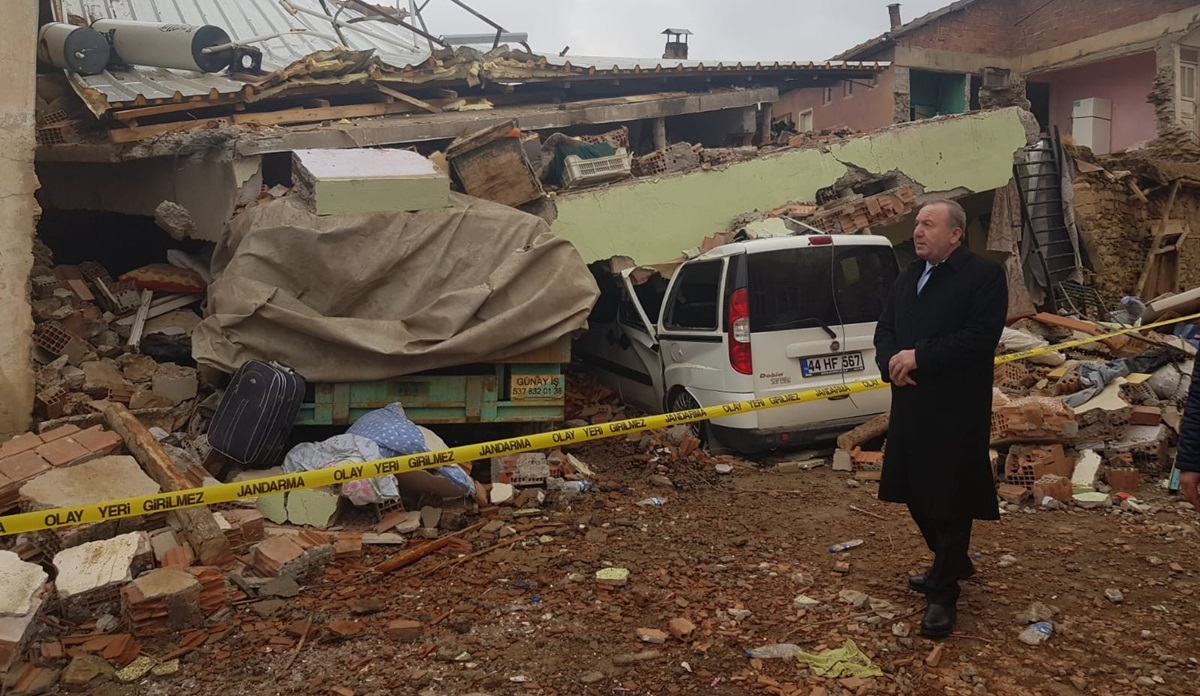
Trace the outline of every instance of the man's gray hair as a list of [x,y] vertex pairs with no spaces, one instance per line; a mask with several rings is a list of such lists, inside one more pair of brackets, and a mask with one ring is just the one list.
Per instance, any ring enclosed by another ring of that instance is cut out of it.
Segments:
[[953,200],[947,199],[936,199],[923,204],[918,212],[928,207],[935,206],[944,206],[948,212],[952,229],[957,228],[961,229],[965,238],[967,223],[967,216],[965,211],[959,203]]

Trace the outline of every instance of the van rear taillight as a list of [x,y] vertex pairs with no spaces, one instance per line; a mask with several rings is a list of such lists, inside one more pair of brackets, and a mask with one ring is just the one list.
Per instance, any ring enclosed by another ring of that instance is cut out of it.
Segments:
[[741,288],[734,291],[731,295],[728,306],[728,333],[729,359],[732,368],[739,373],[749,375],[753,373],[750,339],[751,341],[748,289]]

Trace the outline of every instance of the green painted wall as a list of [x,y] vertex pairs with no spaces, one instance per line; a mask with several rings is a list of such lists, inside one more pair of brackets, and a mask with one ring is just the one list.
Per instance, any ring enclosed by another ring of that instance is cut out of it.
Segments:
[[927,193],[956,190],[985,191],[1005,186],[1011,175],[1014,152],[1027,143],[1019,109],[1012,108],[900,126],[823,148],[788,151],[718,169],[645,180],[559,196],[552,231],[574,243],[587,262],[626,254],[640,263],[656,263],[678,258],[683,250],[697,246],[705,236],[728,229],[732,220],[743,213],[771,209],[791,201],[814,201],[816,190],[830,185],[847,172],[847,162],[877,174],[899,170],[923,186]]

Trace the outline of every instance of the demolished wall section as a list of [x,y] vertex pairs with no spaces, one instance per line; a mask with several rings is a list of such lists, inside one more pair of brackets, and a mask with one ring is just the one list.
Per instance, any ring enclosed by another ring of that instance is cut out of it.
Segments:
[[0,102],[0,289],[0,324],[6,328],[0,332],[0,437],[26,430],[31,422],[35,385],[30,361],[32,322],[28,293],[29,274],[33,263],[32,248],[37,207],[33,194],[38,184],[34,171],[35,67],[38,3],[11,3],[4,28],[0,33],[0,64],[7,66],[0,73],[0,92],[5,96]]
[[[719,168],[558,196],[552,232],[573,242],[587,262],[625,254],[647,264],[677,258],[680,250],[693,246],[697,238],[728,229],[733,219],[750,211],[768,211],[786,201],[815,200],[818,189],[830,186],[856,166],[875,175],[899,170],[928,193],[988,191],[1005,186],[1011,176],[1014,152],[1027,144],[1026,112],[1013,108],[899,125],[819,148],[791,150]],[[611,224],[614,219],[623,220],[618,229]]]

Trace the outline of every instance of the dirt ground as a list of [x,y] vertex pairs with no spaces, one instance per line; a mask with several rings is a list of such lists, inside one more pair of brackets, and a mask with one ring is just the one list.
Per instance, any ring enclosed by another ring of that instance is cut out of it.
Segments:
[[[829,694],[1196,694],[1200,620],[1196,604],[1200,555],[1197,515],[1146,485],[1138,498],[1151,506],[1148,512],[1040,510],[1005,514],[999,523],[978,523],[973,542],[978,575],[965,585],[958,632],[939,642],[916,637],[923,600],[905,587],[905,579],[930,561],[904,508],[875,500],[876,483],[853,484],[826,466],[791,474],[775,473],[769,459],[737,467],[729,477],[693,469],[653,468],[638,459],[632,441],[612,440],[580,446],[572,451],[595,470],[602,485],[536,517],[509,520],[517,535],[504,537],[476,532],[465,537],[476,549],[494,548],[450,567],[453,556],[433,556],[385,577],[366,570],[397,552],[375,546],[361,562],[337,562],[266,619],[249,603],[236,608],[227,633],[187,656],[177,676],[93,688],[96,694],[230,694],[450,695],[471,694]],[[861,683],[822,678],[793,660],[750,660],[743,651],[769,643],[795,643],[811,654],[840,646],[852,639],[884,672]],[[1024,624],[1014,617],[1036,601],[1056,608],[1054,636],[1037,647],[1017,641]],[[638,628],[667,630],[670,620],[683,617],[698,627],[691,641],[639,642]],[[386,635],[388,623],[403,618],[425,622],[422,639],[401,643]],[[610,565],[630,570],[627,585],[599,590],[594,573]],[[851,589],[892,604],[854,607],[838,595]],[[833,555],[827,546],[858,537],[864,545]],[[328,627],[335,620],[359,624],[338,640]],[[821,602],[811,609],[793,609],[793,598],[802,593]],[[660,507],[635,504],[651,495],[667,499]],[[1107,588],[1123,593],[1121,604],[1105,598]],[[673,487],[647,479],[664,471]],[[837,561],[850,564],[847,573],[835,572]]]

